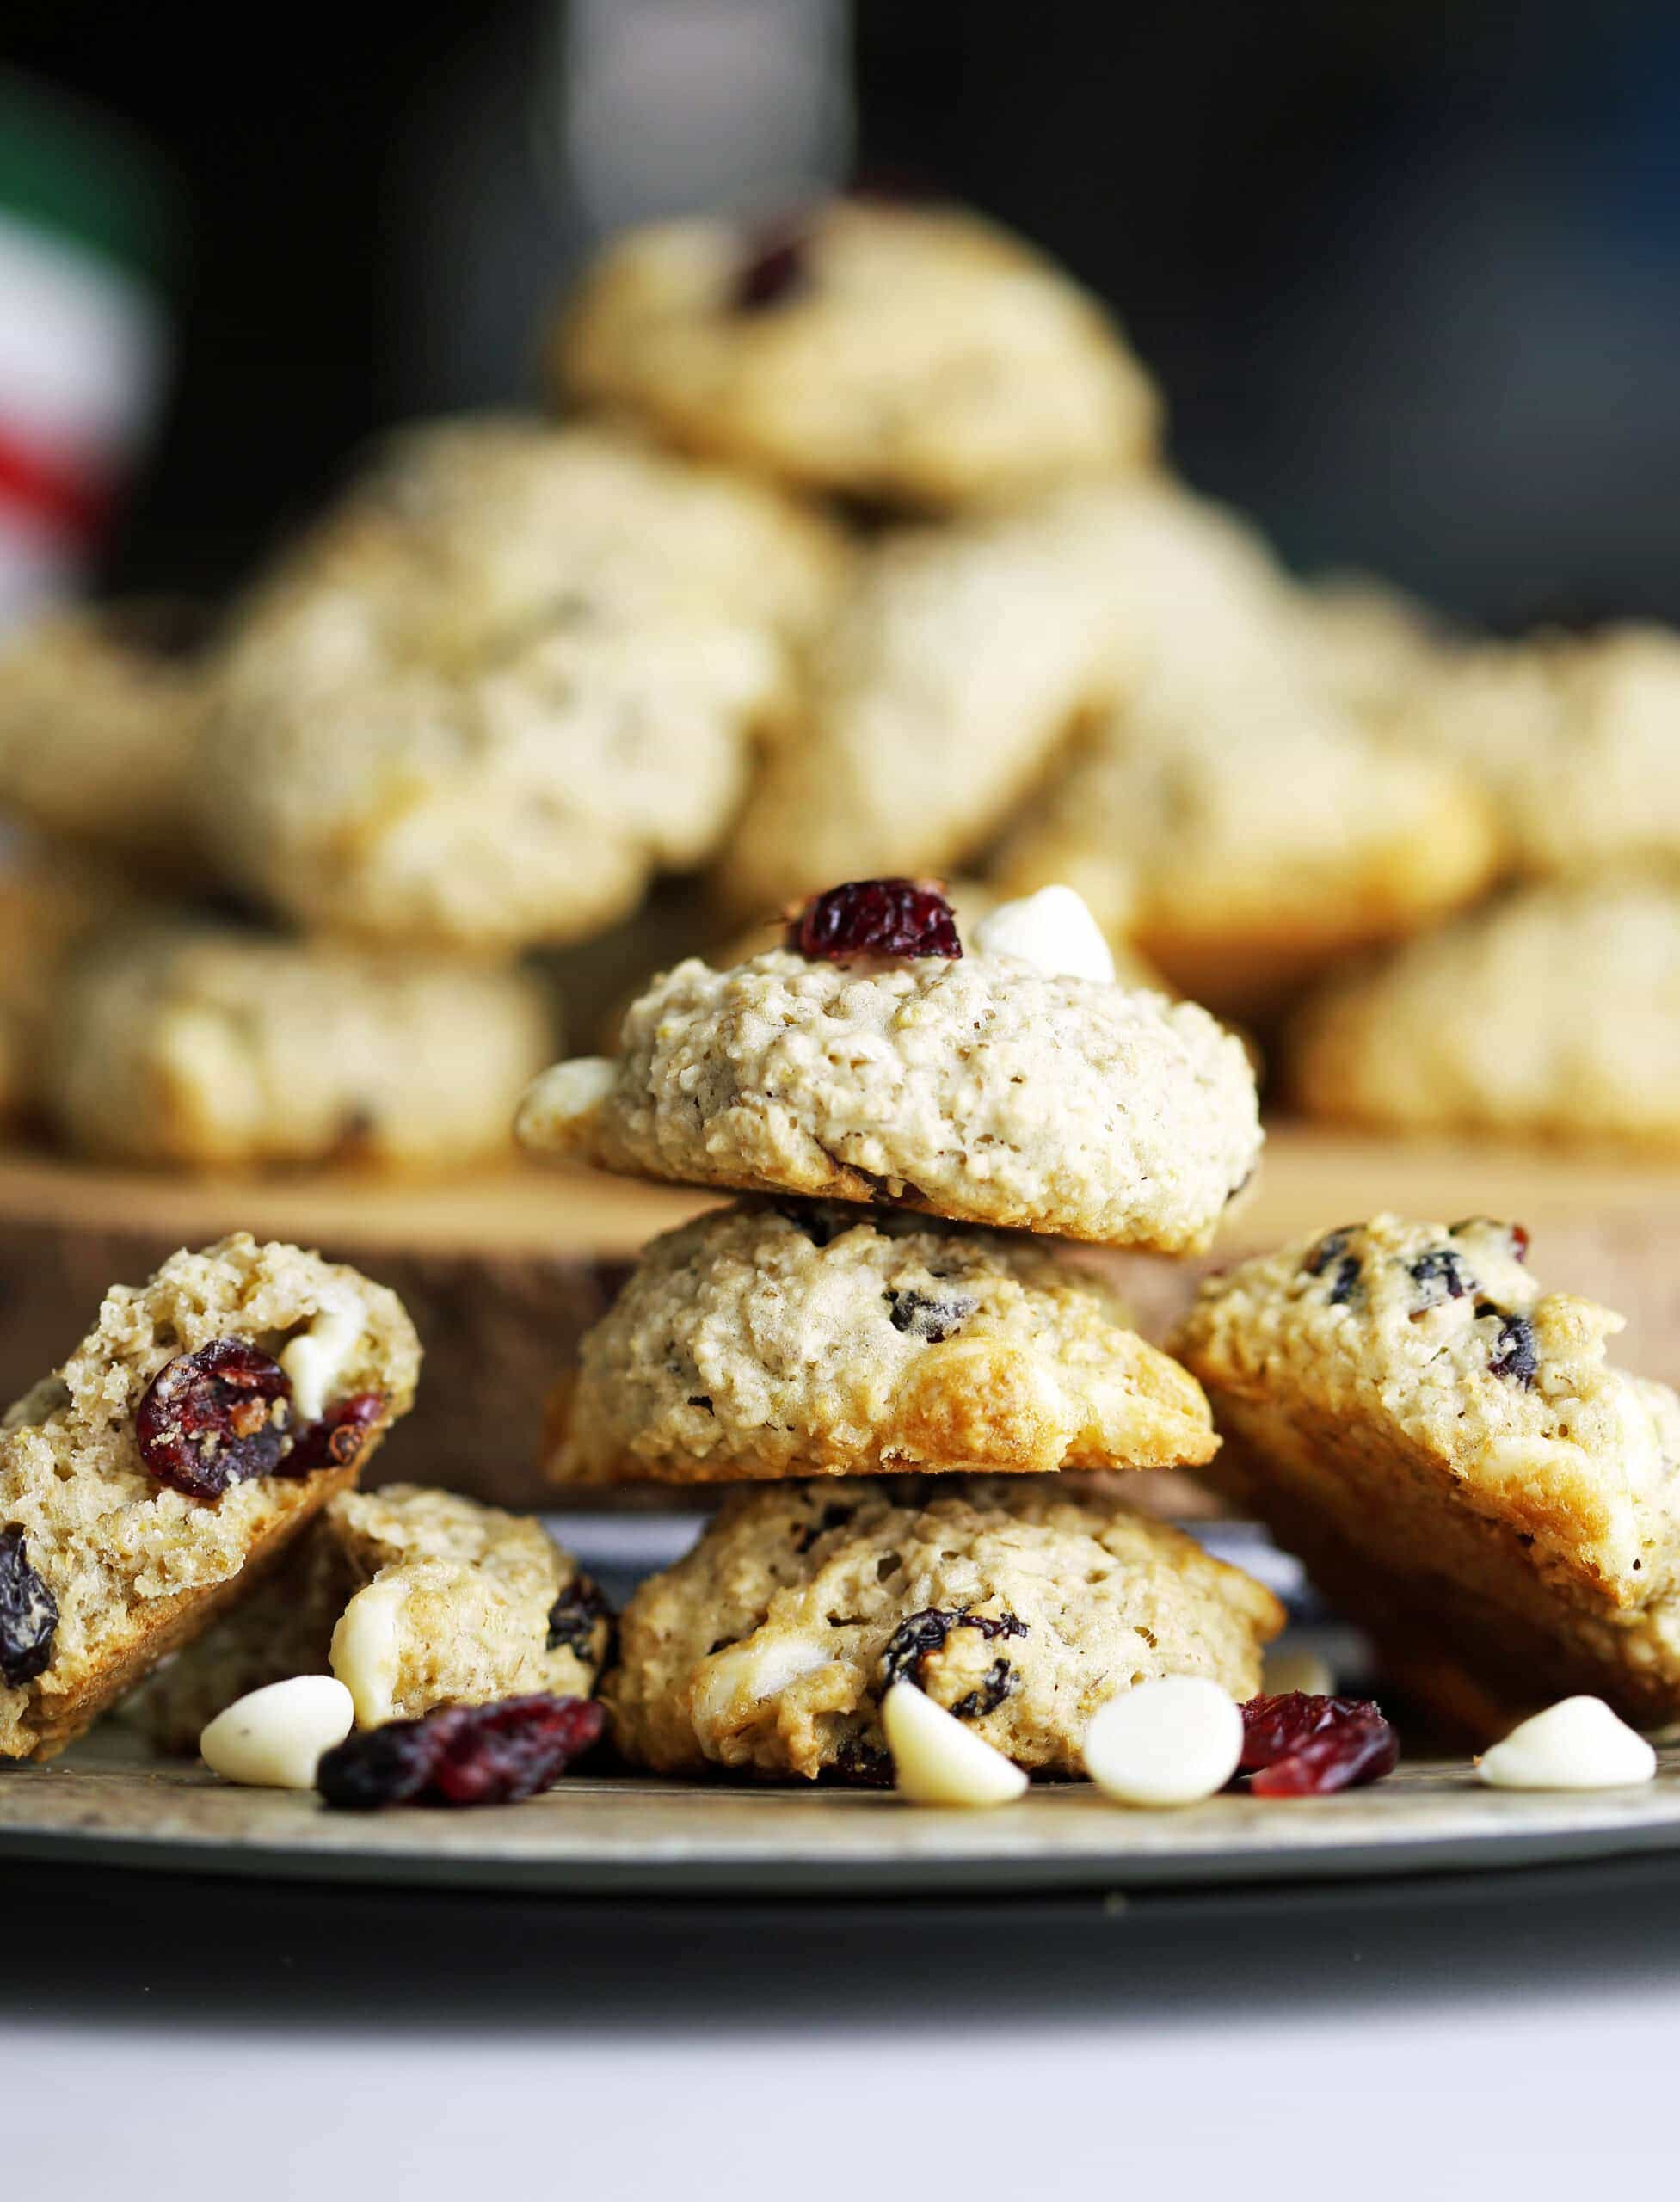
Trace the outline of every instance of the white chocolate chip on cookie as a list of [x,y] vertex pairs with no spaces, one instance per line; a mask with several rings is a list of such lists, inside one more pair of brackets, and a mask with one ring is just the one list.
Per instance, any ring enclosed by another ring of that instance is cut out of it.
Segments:
[[1654,1779],[1658,1760],[1651,1744],[1620,1719],[1601,1698],[1578,1695],[1561,1701],[1524,1721],[1477,1762],[1480,1780],[1492,1787],[1513,1789],[1595,1789],[1640,1784]]
[[310,1326],[290,1341],[279,1355],[280,1365],[292,1383],[295,1421],[299,1425],[320,1419],[362,1337],[363,1323],[360,1311],[348,1298],[325,1298]]
[[307,1790],[314,1787],[319,1757],[345,1739],[354,1723],[354,1707],[349,1689],[331,1676],[307,1675],[284,1680],[252,1691],[229,1706],[204,1728],[199,1743],[201,1756],[212,1770],[226,1780],[241,1785]]
[[329,1657],[334,1673],[353,1696],[357,1725],[364,1729],[379,1725],[393,1718],[400,1666],[399,1618],[406,1598],[406,1587],[398,1581],[374,1581],[349,1599],[334,1630]]
[[516,1135],[522,1141],[541,1146],[563,1136],[565,1128],[575,1126],[590,1118],[604,1104],[616,1083],[617,1067],[612,1059],[600,1055],[573,1058],[551,1066],[532,1082],[520,1103],[516,1119]]
[[1004,902],[982,917],[974,929],[971,943],[976,954],[1012,956],[1033,965],[1047,976],[1067,975],[1111,984],[1117,977],[1111,950],[1082,896],[1071,887],[1053,883],[1020,899]]
[[888,1691],[881,1705],[882,1723],[894,1763],[896,1787],[901,1793],[915,1803],[980,1807],[1014,1801],[1027,1790],[1027,1774],[912,1683],[901,1680]]
[[1126,1805],[1154,1808],[1181,1806],[1203,1800],[1221,1790],[1238,1768],[1244,1727],[1239,1707],[1224,1688],[1203,1676],[1173,1676],[1143,1683],[1109,1701],[1092,1719],[1084,1750],[1087,1771],[1106,1794]]

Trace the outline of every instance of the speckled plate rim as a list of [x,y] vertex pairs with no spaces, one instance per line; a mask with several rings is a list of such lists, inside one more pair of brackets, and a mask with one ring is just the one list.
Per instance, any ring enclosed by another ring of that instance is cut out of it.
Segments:
[[1229,1794],[1179,1813],[1129,1813],[1082,1784],[1040,1786],[1018,1805],[982,1814],[916,1809],[877,1792],[693,1784],[612,1776],[580,1776],[520,1806],[452,1813],[409,1809],[366,1817],[325,1811],[311,1796],[230,1788],[200,1768],[97,1756],[0,1772],[0,1865],[28,1860],[261,1879],[551,1892],[557,1896],[877,1896],[1166,1889],[1487,1870],[1680,1850],[1680,1748],[1665,1752],[1658,1781],[1644,1788],[1586,1794],[1497,1793],[1480,1787],[1466,1761],[1416,1763],[1376,1787],[1320,1800],[1265,1800]]

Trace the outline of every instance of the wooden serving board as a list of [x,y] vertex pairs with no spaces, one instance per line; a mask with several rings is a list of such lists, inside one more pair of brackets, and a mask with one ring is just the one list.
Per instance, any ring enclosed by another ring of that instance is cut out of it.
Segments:
[[[427,1347],[422,1404],[380,1455],[383,1473],[440,1480],[512,1504],[553,1498],[534,1475],[542,1399],[617,1286],[615,1269],[645,1240],[721,1197],[596,1176],[509,1165],[442,1181],[404,1184],[354,1175],[187,1178],[94,1169],[22,1151],[0,1160],[0,1392],[10,1399],[65,1356],[111,1282],[138,1282],[169,1252],[240,1228],[313,1246],[391,1284],[409,1304]],[[1438,1147],[1350,1137],[1287,1123],[1273,1129],[1261,1172],[1209,1262],[1182,1264],[1145,1256],[1100,1255],[1121,1276],[1146,1332],[1159,1336],[1185,1305],[1202,1270],[1295,1234],[1364,1217],[1383,1208],[1446,1221],[1473,1213],[1517,1217],[1535,1233],[1535,1264],[1543,1279],[1603,1299],[1633,1319],[1623,1350],[1632,1366],[1680,1381],[1680,1168],[1497,1147]]]

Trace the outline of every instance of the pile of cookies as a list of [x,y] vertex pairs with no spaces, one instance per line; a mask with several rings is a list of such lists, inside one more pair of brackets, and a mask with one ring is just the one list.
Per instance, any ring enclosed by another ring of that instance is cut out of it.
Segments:
[[[1267,1030],[1351,952],[1429,941],[1313,1007],[1283,1043],[1285,1083],[1315,1112],[1662,1136],[1661,1108],[1618,1090],[1612,1066],[1671,1047],[1670,889],[1568,885],[1434,938],[1430,930],[1510,874],[1564,876],[1680,849],[1658,760],[1680,690],[1680,645],[1652,633],[1520,649],[1459,642],[1381,590],[1298,584],[1247,525],[1176,482],[1160,458],[1162,404],[1116,324],[1041,255],[962,209],[855,198],[766,229],[720,219],[658,224],[611,243],[558,313],[546,356],[557,415],[466,415],[394,434],[214,623],[165,603],[52,617],[0,649],[0,808],[28,826],[32,851],[0,883],[0,1109],[89,1157],[160,1167],[452,1167],[504,1150],[508,1107],[557,1042],[554,999],[586,1037],[661,963],[722,944],[834,879],[961,874],[974,906],[1071,882],[1129,969]],[[1606,1038],[1546,1003],[1525,1050],[1481,1043],[1511,964],[1583,921],[1592,928]]]
[[562,1485],[649,1478],[686,1487],[727,1480],[759,1487],[730,1496],[688,1559],[639,1590],[622,1619],[619,1661],[606,1687],[618,1746],[633,1762],[666,1772],[722,1768],[889,1780],[888,1697],[903,1682],[1026,1771],[1078,1774],[1092,1714],[1117,1689],[1174,1674],[1204,1676],[1240,1701],[1258,1690],[1260,1652],[1283,1620],[1271,1593],[1123,1501],[1123,1472],[1206,1462],[1217,1447],[1205,1398],[1181,1366],[1138,1338],[1110,1286],[1062,1239],[1187,1253],[1204,1247],[1260,1152],[1253,1072],[1241,1044],[1199,1007],[1116,985],[1100,932],[1071,894],[997,908],[964,940],[942,895],[889,879],[814,897],[777,946],[730,968],[683,963],[629,1008],[619,1058],[566,1061],[534,1084],[518,1122],[529,1149],[744,1196],[650,1244],[553,1400],[551,1472]]
[[1680,1716],[1680,1399],[1607,1359],[1618,1316],[1533,1280],[1520,1227],[1375,1217],[1209,1278],[1167,1356],[1143,1344],[1079,1244],[1204,1245],[1259,1145],[1246,1055],[1203,1011],[1051,967],[1092,935],[1007,908],[966,954],[938,898],[910,889],[831,961],[821,899],[785,946],[729,972],[688,964],[633,1007],[623,1063],[562,1063],[532,1087],[521,1122],[538,1148],[742,1189],[744,1196],[651,1246],[556,1404],[557,1477],[740,1483],[687,1556],[637,1590],[615,1630],[605,1598],[538,1523],[437,1489],[357,1490],[360,1468],[415,1399],[421,1354],[405,1310],[390,1290],[297,1247],[235,1235],[108,1294],[86,1338],[0,1427],[0,1759],[51,1759],[108,1709],[235,1782],[311,1790],[335,1805],[512,1801],[547,1786],[610,1731],[622,1762],[661,1773],[890,1783],[914,1801],[981,1805],[1018,1796],[1030,1776],[1090,1775],[1129,1805],[1192,1803],[1245,1770],[1257,1795],[1320,1794],[1393,1768],[1394,1733],[1367,1701],[1262,1693],[1262,1654],[1284,1619],[1271,1592],[1127,1499],[1141,1468],[1186,1464],[1241,1501],[1375,1640],[1390,1682],[1488,1751],[1481,1778],[1511,1787],[1604,1787],[1652,1779],[1656,1754],[1634,1730]]

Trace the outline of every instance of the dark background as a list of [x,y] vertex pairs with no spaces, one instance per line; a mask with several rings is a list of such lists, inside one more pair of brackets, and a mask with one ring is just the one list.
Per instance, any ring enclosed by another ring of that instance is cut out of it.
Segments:
[[[1459,611],[1509,627],[1538,616],[1680,611],[1680,9],[1664,3],[1404,5],[1400,0],[1154,0],[1135,6],[992,8],[949,0],[861,0],[852,26],[859,164],[926,179],[1000,214],[1059,255],[1115,305],[1170,395],[1175,458],[1193,482],[1252,508],[1297,563],[1370,566]],[[370,429],[408,412],[530,394],[533,322],[587,235],[548,169],[531,116],[558,66],[557,9],[522,1],[237,19],[194,9],[59,3],[8,13],[5,59],[137,125],[171,163],[190,218],[174,280],[183,349],[164,435],[113,544],[109,580],[218,587],[321,489]]]

